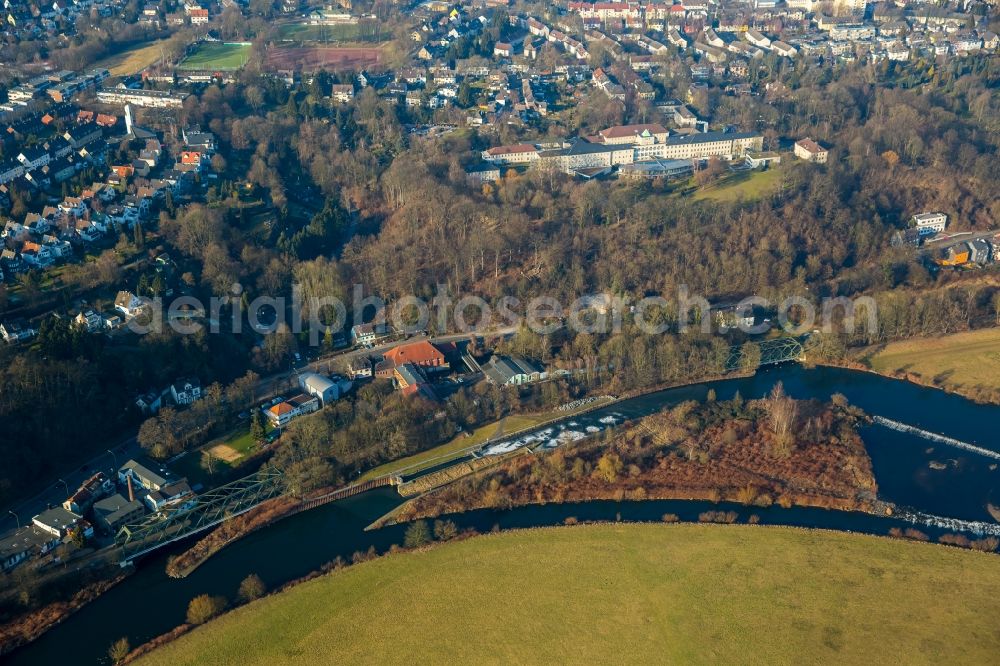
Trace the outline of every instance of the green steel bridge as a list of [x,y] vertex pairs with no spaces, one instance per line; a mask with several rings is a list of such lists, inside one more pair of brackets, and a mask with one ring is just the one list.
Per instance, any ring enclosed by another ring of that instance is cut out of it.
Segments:
[[[726,371],[732,371],[740,369],[753,369],[764,366],[773,365],[785,362],[802,360],[804,356],[804,347],[802,341],[797,338],[785,337],[756,342],[751,342],[732,347],[725,365]],[[759,361],[754,363],[755,359],[744,357],[748,353],[753,353],[753,346],[756,346],[760,353]]]
[[163,546],[203,531],[250,510],[267,500],[284,494],[285,486],[282,473],[277,468],[267,467],[256,473],[207,491],[194,497],[191,501],[150,515],[140,522],[122,527],[116,535],[116,544],[120,550],[122,565]]

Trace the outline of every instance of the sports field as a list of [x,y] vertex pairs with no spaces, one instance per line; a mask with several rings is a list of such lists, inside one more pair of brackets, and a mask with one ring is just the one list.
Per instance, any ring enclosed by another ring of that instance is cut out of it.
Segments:
[[843,664],[994,663],[1000,651],[1000,559],[996,555],[858,535],[745,526],[697,525],[617,525],[611,524],[502,533],[376,560],[318,578],[229,613],[139,660],[146,665],[222,664],[455,663],[675,663]]
[[270,68],[278,70],[291,70],[300,69],[307,72],[316,71],[320,69],[361,69],[378,64],[381,58],[380,48],[348,47],[279,47],[267,49],[267,63]]
[[945,387],[968,388],[979,386],[1000,390],[1000,328],[989,328],[937,338],[924,338],[891,343],[870,359],[871,367],[878,372],[889,373],[903,371],[914,374]]
[[250,45],[236,43],[202,42],[196,46],[188,56],[176,68],[183,70],[201,70],[224,71],[237,70],[243,66],[249,56]]

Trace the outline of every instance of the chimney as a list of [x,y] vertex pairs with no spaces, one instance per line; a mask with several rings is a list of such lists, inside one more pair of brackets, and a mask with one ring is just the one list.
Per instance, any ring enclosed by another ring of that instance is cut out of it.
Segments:
[[133,133],[133,124],[131,106],[126,104],[124,109],[127,135],[131,136]]
[[126,477],[126,481],[128,490],[128,498],[130,502],[136,501],[135,500],[134,492],[131,480],[131,476],[130,475]]

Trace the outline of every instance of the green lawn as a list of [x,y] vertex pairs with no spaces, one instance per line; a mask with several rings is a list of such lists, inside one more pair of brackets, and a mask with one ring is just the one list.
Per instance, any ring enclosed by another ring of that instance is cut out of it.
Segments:
[[360,480],[366,480],[396,473],[404,469],[406,473],[413,473],[463,455],[467,449],[483,444],[486,440],[535,426],[557,416],[570,416],[572,412],[551,412],[538,414],[506,416],[500,423],[491,423],[480,427],[471,432],[468,437],[460,435],[448,442],[423,452],[381,465],[363,474]]
[[[254,451],[258,445],[251,435],[249,425],[237,431],[231,435],[223,443],[229,446],[245,456]],[[271,428],[270,423],[265,423],[265,432],[270,431]]]
[[240,69],[245,63],[249,55],[250,46],[241,44],[233,43],[203,42],[196,46],[194,50],[178,65],[177,69],[184,70],[233,70]]
[[[215,440],[198,449],[190,451],[183,457],[171,466],[175,472],[188,478],[192,483],[197,482],[209,485],[213,483],[212,476],[205,467],[205,461],[206,451],[212,451],[215,456],[214,464],[216,473],[240,466],[244,460],[257,451],[257,444],[251,436],[248,424],[244,424],[222,439]],[[265,422],[265,431],[269,432],[273,429],[270,423]]]
[[968,388],[978,386],[1000,390],[1000,328],[989,328],[941,337],[913,339],[889,344],[869,359],[871,367],[878,372],[889,373],[903,371],[915,374],[946,387],[957,388]]
[[750,170],[727,174],[711,185],[696,190],[693,196],[697,200],[710,200],[724,202],[734,202],[740,200],[752,200],[760,198],[774,192],[779,185],[783,169],[789,168],[783,163],[762,171],[758,170]]
[[279,26],[276,31],[276,39],[284,41],[307,42],[370,42],[381,41],[376,39],[375,26],[372,22],[353,24],[331,25],[324,26],[305,23],[290,23]]
[[674,663],[845,664],[876,663],[994,663],[1000,651],[1000,559],[995,555],[852,534],[741,526],[699,525],[617,525],[611,524],[502,533],[385,558],[323,576],[230,613],[151,653],[138,663],[149,665],[395,663]]

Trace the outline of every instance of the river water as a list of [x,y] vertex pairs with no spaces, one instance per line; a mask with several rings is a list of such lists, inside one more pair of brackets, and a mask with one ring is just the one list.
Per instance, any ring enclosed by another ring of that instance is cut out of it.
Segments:
[[[29,645],[7,657],[5,664],[106,664],[109,645],[124,635],[136,646],[183,623],[189,599],[203,593],[234,597],[240,581],[251,573],[259,574],[271,588],[305,575],[337,557],[374,547],[380,552],[403,541],[403,525],[365,533],[364,527],[402,501],[392,488],[385,488],[299,514],[252,534],[220,552],[182,581],[167,577],[164,572],[166,557],[185,546],[166,549],[141,562],[137,573]],[[763,397],[779,379],[792,397],[826,399],[836,392],[868,412],[1000,452],[1000,407],[978,405],[957,396],[866,373],[826,368],[807,370],[794,364],[764,370],[751,378],[725,380],[663,391],[609,406],[579,417],[568,417],[562,426],[538,436],[533,443],[591,433],[687,399],[703,399],[711,388],[720,400],[731,398],[738,390],[744,398]],[[869,426],[861,431],[871,458],[881,498],[921,514],[992,523],[986,504],[1000,505],[1000,471],[993,467],[995,460],[879,426]],[[571,515],[580,520],[659,520],[664,513],[675,513],[683,520],[694,520],[705,510],[736,510],[741,522],[754,513],[763,524],[779,524],[884,534],[892,527],[912,526],[903,520],[819,509],[769,507],[763,508],[689,501],[667,500],[642,502],[597,501],[580,504],[523,507],[507,511],[473,511],[454,518],[459,525],[480,530],[558,524]],[[948,530],[932,522],[918,526],[933,538]]]

